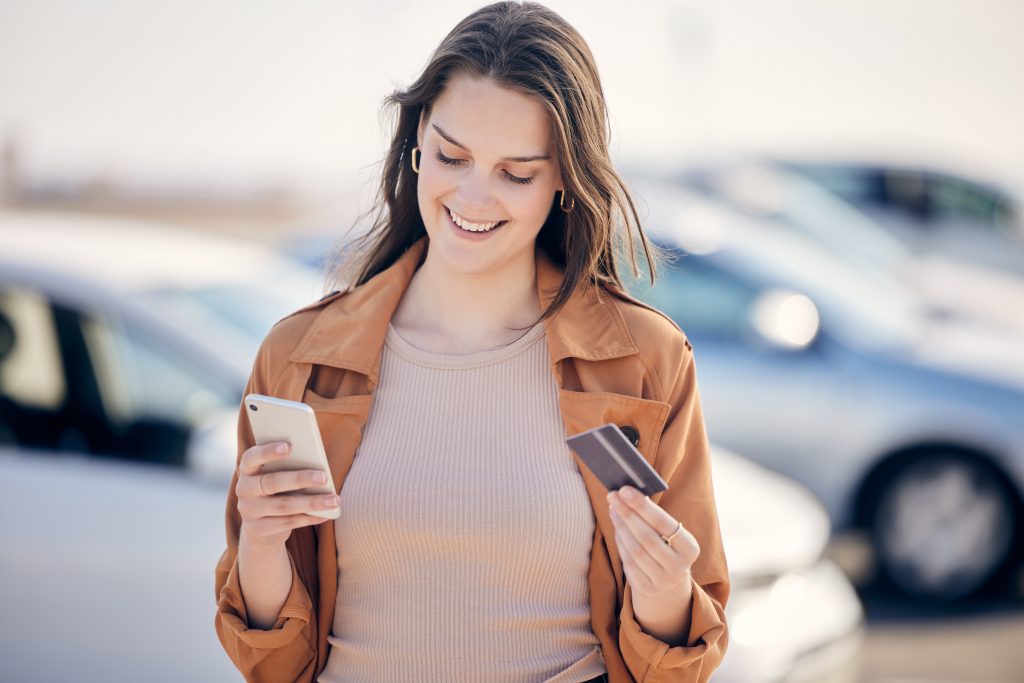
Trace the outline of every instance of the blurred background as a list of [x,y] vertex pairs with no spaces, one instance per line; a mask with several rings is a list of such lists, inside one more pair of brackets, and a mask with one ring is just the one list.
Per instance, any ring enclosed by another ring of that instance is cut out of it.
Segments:
[[[1007,0],[604,2],[548,2],[583,34],[596,57],[611,114],[613,159],[636,194],[648,234],[676,257],[654,287],[637,278],[634,291],[676,319],[693,343],[714,461],[715,486],[733,581],[730,649],[715,682],[1024,682],[1024,127],[1024,5]],[[378,109],[386,94],[413,81],[441,37],[482,2],[344,2],[0,0],[0,552],[0,601],[8,610],[0,646],[1,680],[240,680],[214,635],[214,566],[222,550],[225,489],[234,463],[237,405],[258,343],[277,319],[324,294],[324,258],[370,204],[387,138]]]

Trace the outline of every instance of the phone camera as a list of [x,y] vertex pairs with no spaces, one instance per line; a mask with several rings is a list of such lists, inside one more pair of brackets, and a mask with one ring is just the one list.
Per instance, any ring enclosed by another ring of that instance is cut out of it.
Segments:
[[258,407],[254,404],[249,404],[249,408],[254,411],[258,411]]

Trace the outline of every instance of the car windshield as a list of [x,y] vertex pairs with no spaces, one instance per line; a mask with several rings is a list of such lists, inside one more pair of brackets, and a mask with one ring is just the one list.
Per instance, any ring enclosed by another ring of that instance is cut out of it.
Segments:
[[852,346],[876,349],[904,349],[919,336],[923,322],[923,309],[910,290],[875,281],[802,238],[783,239],[778,234],[771,237],[749,235],[735,239],[707,254],[687,253],[675,242],[658,235],[654,240],[677,259],[663,267],[654,288],[649,286],[642,277],[630,288],[635,295],[648,301],[674,318],[686,331],[721,336],[737,337],[750,323],[753,305],[760,294],[773,289],[785,289],[805,294],[813,300],[829,332]]
[[145,294],[148,301],[158,305],[183,325],[194,330],[213,330],[242,344],[254,354],[259,344],[276,322],[293,311],[317,300],[322,294],[319,279],[303,271],[288,271],[265,275],[259,282],[221,282],[186,288],[168,288],[152,290]]

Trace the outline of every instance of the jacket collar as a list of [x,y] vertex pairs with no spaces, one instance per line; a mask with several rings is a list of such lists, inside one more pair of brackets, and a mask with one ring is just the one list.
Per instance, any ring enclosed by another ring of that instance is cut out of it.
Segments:
[[[290,356],[295,362],[320,364],[357,371],[369,376],[374,386],[378,380],[380,359],[388,324],[404,292],[425,255],[428,240],[425,235],[411,245],[393,264],[363,284],[330,301],[320,312]],[[586,360],[602,360],[632,355],[638,350],[621,314],[608,293],[601,294],[595,286],[577,290],[557,314],[545,321],[545,333],[551,361],[559,378],[558,363],[565,358],[574,357]],[[556,294],[564,272],[538,247],[535,261],[539,304],[543,311]]]

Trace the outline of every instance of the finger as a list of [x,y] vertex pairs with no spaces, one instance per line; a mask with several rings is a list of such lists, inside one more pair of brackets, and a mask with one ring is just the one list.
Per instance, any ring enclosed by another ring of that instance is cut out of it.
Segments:
[[[636,540],[645,555],[649,557],[659,571],[674,571],[679,563],[676,553],[667,545],[645,519],[628,507],[621,505],[611,505],[611,509],[615,510],[619,519],[619,526],[625,527]],[[642,558],[637,557],[638,562]]]
[[286,442],[271,442],[266,444],[252,447],[245,451],[239,463],[239,473],[245,475],[252,476],[260,473],[262,464],[286,457],[291,445]]
[[315,510],[326,510],[338,506],[339,500],[335,494],[283,494],[271,497],[261,497],[249,501],[252,513],[251,518],[277,517],[305,513]]
[[621,504],[637,513],[653,530],[662,535],[670,535],[677,527],[677,521],[668,512],[644,495],[634,487],[627,485],[617,490],[616,495]]
[[294,515],[295,522],[292,528],[297,528],[305,526],[312,526],[328,521],[334,521],[327,518],[309,514]]
[[270,536],[301,527],[314,525],[327,520],[318,516],[302,513],[292,515],[272,517],[268,517],[252,520],[246,523],[249,535],[255,537]]
[[256,477],[251,478],[257,491],[262,486],[263,495],[272,496],[281,493],[318,485],[326,483],[326,474],[321,470],[306,469],[308,470],[298,470],[267,473],[262,475],[262,483],[256,482]]
[[616,526],[615,535],[616,543],[619,548],[619,552],[628,581],[638,591],[645,592],[653,592],[654,581],[645,568],[638,563],[636,557],[640,551],[637,540],[620,524]]
[[[630,558],[642,571],[646,579],[653,585],[659,585],[664,583],[667,570],[673,566],[672,561],[664,562],[655,556],[654,552],[647,548],[645,542],[639,537],[634,528],[629,526],[613,506],[612,511],[613,520],[617,520],[616,527],[617,538],[621,538],[621,544]],[[646,524],[641,521],[637,520],[639,524]]]

